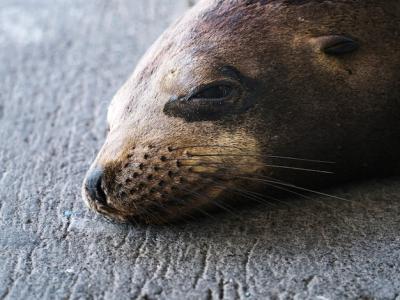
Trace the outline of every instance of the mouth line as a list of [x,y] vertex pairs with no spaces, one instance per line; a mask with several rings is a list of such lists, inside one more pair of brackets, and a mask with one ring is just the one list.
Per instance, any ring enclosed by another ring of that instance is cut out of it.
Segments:
[[[151,201],[148,203],[143,203],[143,207],[139,207],[136,212],[130,212],[121,210],[111,206],[107,200],[107,205],[95,202],[89,195],[86,195],[85,200],[86,205],[93,211],[99,214],[108,220],[122,223],[141,224],[163,224],[172,222],[176,219],[180,219],[182,217],[186,217],[191,214],[190,210],[193,202],[201,201],[205,204],[209,203],[209,198],[207,193],[202,195],[197,192],[193,194],[189,193],[185,193],[185,195],[180,197],[174,197],[163,203]],[[195,213],[199,209],[201,210],[201,205],[198,207],[195,206],[192,213]],[[201,195],[203,199],[198,199]]]
[[[99,214],[103,217],[111,221],[115,221],[123,223],[150,223],[149,219],[155,220],[163,222],[163,220],[169,214],[167,208],[172,208],[167,203],[163,204],[159,203],[153,203],[147,206],[139,211],[135,213],[129,212],[129,213],[115,208],[107,204],[107,205],[95,202],[89,195],[85,194],[85,204],[93,211]],[[108,196],[106,202],[108,203]],[[150,209],[151,213],[148,213]]]
[[100,214],[104,217],[114,220],[121,221],[123,221],[127,218],[121,214],[122,212],[108,205],[103,205],[105,204],[98,203],[92,199],[85,189],[83,189],[83,198],[85,203],[88,208],[95,212]]

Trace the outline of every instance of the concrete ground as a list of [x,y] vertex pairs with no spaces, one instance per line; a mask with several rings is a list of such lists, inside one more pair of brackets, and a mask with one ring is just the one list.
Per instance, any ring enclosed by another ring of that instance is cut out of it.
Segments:
[[345,201],[319,197],[293,199],[270,207],[248,207],[236,215],[227,213],[183,224],[167,226],[130,226],[111,223],[87,210],[81,200],[80,187],[84,174],[105,136],[105,115],[108,102],[133,69],[139,57],[164,28],[187,8],[191,0],[0,0],[0,299],[348,299],[400,299],[400,182],[395,179],[367,182],[330,191],[351,201]]

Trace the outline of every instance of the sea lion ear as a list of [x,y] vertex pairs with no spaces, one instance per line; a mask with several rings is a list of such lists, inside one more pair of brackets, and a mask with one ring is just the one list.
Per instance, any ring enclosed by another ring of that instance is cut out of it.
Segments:
[[312,39],[312,43],[315,45],[318,50],[323,52],[329,55],[339,55],[347,53],[353,52],[359,48],[359,44],[353,39],[347,36],[339,35],[329,35],[317,37]]

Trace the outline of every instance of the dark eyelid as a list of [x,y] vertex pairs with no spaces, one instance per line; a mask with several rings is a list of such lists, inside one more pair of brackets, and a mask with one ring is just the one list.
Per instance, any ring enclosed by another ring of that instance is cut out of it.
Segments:
[[354,39],[348,36],[342,35],[329,35],[325,36],[314,38],[314,42],[318,49],[324,53],[330,55],[339,55],[353,52],[359,48],[359,43]]
[[240,85],[237,81],[222,79],[224,80],[215,81],[192,88],[186,95],[174,95],[169,99],[165,105],[164,109],[164,113],[170,104],[171,105],[172,105],[180,103],[186,103],[190,102],[191,99],[203,90],[211,87],[221,85],[225,85],[229,86],[233,89],[238,93],[237,96],[241,95],[241,90]]

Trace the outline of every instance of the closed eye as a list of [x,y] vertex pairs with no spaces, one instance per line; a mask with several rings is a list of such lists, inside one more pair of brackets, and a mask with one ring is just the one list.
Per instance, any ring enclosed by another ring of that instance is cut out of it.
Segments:
[[172,95],[170,99],[165,103],[163,110],[164,114],[168,116],[181,118],[189,122],[200,121],[213,121],[231,117],[245,112],[255,104],[255,98],[251,96],[251,92],[254,88],[256,81],[243,75],[235,67],[225,65],[216,70],[220,75],[220,79],[196,86],[189,90],[186,95]]
[[336,56],[345,54],[350,53],[355,51],[359,48],[359,44],[353,39],[347,36],[339,35],[328,35],[326,36],[321,36],[313,39],[313,43],[316,45],[319,50],[328,55],[336,55]]
[[225,85],[217,85],[213,86],[207,87],[201,90],[190,97],[189,98],[189,102],[190,100],[191,99],[219,99],[225,98],[231,96],[233,89],[231,86]]
[[224,80],[197,87],[185,96],[179,97],[172,97],[165,105],[163,110],[166,115],[183,118],[188,121],[213,120],[229,115],[239,108],[241,105],[242,88],[239,84],[232,81]]

